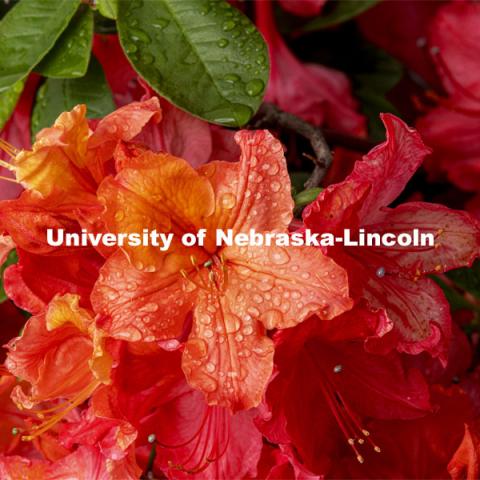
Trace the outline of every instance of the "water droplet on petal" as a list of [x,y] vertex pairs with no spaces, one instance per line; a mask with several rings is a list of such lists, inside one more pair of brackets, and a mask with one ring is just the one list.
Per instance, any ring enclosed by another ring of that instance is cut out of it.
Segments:
[[290,259],[290,257],[286,249],[279,247],[271,247],[268,252],[269,258],[272,262],[273,263],[278,265],[287,264]]
[[236,198],[234,194],[230,193],[226,193],[221,196],[220,200],[220,204],[222,208],[227,209],[232,209],[236,204]]

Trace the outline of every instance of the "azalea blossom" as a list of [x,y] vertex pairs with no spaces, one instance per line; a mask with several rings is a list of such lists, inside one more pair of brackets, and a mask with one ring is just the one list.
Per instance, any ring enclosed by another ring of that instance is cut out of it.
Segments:
[[[351,307],[344,272],[318,249],[274,247],[216,247],[213,233],[216,228],[232,228],[236,233],[249,230],[286,232],[292,217],[292,203],[282,145],[266,131],[246,132],[237,133],[236,139],[242,151],[239,163],[212,162],[195,170],[182,160],[165,154],[145,153],[130,160],[115,178],[107,178],[100,187],[99,195],[106,207],[105,222],[111,232],[130,232],[152,227],[177,233],[167,253],[152,247],[125,247],[107,260],[92,294],[94,309],[102,315],[101,328],[116,338],[131,341],[154,341],[177,338],[182,334],[187,317],[193,310],[193,326],[183,354],[183,369],[191,385],[203,391],[209,403],[227,406],[235,410],[254,406],[259,403],[272,369],[273,343],[265,334],[265,329],[284,328],[298,324],[315,311],[323,319],[329,319]],[[208,233],[204,247],[186,247],[180,242],[178,233],[194,231],[205,227]]]
[[407,182],[430,150],[424,145],[419,135],[394,116],[385,114],[382,118],[387,130],[387,141],[367,154],[362,160],[356,162],[353,171],[343,182],[329,186],[319,196],[305,211],[303,217],[306,226],[317,231],[337,231],[345,227],[356,228],[363,227],[365,231],[380,232],[386,231],[410,232],[417,227],[420,231],[435,233],[435,243],[434,247],[336,247],[329,250],[328,254],[348,271],[352,296],[356,299],[365,298],[374,310],[383,309],[391,322],[391,330],[380,338],[371,342],[371,348],[391,349],[395,348],[415,355],[425,350],[445,362],[450,336],[450,316],[447,303],[440,289],[427,275],[471,264],[480,253],[480,231],[478,222],[465,212],[453,211],[443,206],[419,202],[406,203],[394,208],[388,207],[403,190]]

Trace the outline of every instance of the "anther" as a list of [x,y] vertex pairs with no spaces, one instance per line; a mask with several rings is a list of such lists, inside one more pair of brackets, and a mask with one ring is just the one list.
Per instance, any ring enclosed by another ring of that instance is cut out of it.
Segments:
[[358,462],[362,464],[364,463],[364,459],[363,456],[359,455],[357,455],[357,458],[356,456]]
[[381,448],[377,446],[374,446],[374,451],[378,453],[381,453]]
[[370,432],[368,430],[362,429],[362,432],[364,436],[368,437],[370,434]]
[[203,266],[206,268],[208,268],[212,266],[213,265],[213,261],[214,260],[210,259],[206,261]]

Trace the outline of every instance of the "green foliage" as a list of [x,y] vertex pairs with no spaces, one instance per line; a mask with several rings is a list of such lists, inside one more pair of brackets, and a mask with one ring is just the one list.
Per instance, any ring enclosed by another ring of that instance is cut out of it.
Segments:
[[18,81],[7,89],[0,93],[0,129],[4,126],[10,117],[21,94],[23,90],[25,81],[23,79]]
[[115,108],[111,92],[105,78],[102,68],[96,59],[92,56],[87,73],[84,77],[76,79],[47,79],[38,92],[37,97],[32,116],[32,135],[34,135],[43,128],[53,124],[58,115],[62,112],[70,110],[76,105],[83,103],[87,105],[88,112],[87,113],[89,118],[99,118],[104,116],[113,111]]
[[322,188],[311,188],[303,191],[295,195],[294,199],[296,207],[304,207],[313,202],[318,196],[322,190]]
[[118,0],[98,0],[97,5],[98,10],[100,14],[107,18],[115,20],[117,18],[118,4]]
[[340,1],[328,2],[336,4],[332,12],[325,14],[323,13],[318,17],[312,20],[302,27],[301,31],[310,32],[333,26],[351,19],[362,13],[372,7],[380,1],[378,0],[338,0]]
[[4,92],[10,87],[26,77],[29,73],[50,50],[65,29],[78,8],[80,0],[22,0],[7,13],[0,22],[0,92]]
[[262,37],[247,17],[224,1],[174,0],[152,0],[143,2],[139,0],[119,0],[117,24],[121,42],[133,66],[155,90],[181,108],[211,122],[228,126],[242,126],[248,122],[261,103],[268,79],[268,49]]
[[84,76],[87,71],[91,52],[93,36],[93,13],[91,9],[83,5],[74,17],[53,48],[35,69],[35,71],[49,78],[76,78]]
[[447,275],[456,285],[472,295],[477,299],[480,300],[480,260],[477,260],[472,266],[471,268],[462,268],[450,271]]
[[4,273],[7,267],[14,264],[18,262],[18,258],[17,254],[15,250],[12,250],[9,254],[6,260],[2,266],[0,266],[0,303],[3,303],[8,298],[5,292],[3,282]]
[[368,71],[358,73],[353,76],[355,84],[355,94],[361,103],[361,108],[368,120],[369,135],[372,140],[381,141],[384,137],[384,127],[378,115],[383,112],[389,112],[398,115],[400,114],[386,96],[391,90],[401,79],[403,75],[403,68],[402,64],[382,50],[373,46],[368,45],[364,50]]

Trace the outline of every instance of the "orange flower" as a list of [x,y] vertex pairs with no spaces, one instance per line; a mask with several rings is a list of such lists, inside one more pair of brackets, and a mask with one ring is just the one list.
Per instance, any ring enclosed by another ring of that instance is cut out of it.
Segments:
[[40,131],[31,150],[18,150],[0,140],[0,147],[12,157],[11,164],[0,160],[0,164],[15,174],[16,180],[1,178],[21,183],[26,189],[18,199],[2,202],[0,213],[0,233],[7,230],[17,245],[27,250],[42,254],[50,252],[52,248],[47,245],[45,234],[47,228],[64,228],[68,230],[78,229],[78,220],[88,227],[95,220],[99,213],[96,192],[99,183],[110,173],[115,171],[113,154],[119,143],[130,141],[137,136],[149,121],[158,122],[162,119],[158,98],[152,98],[144,102],[135,102],[121,108],[99,121],[94,130],[90,129],[86,114],[86,105],[79,105],[69,112],[62,113],[52,127]]
[[61,403],[48,410],[35,410],[33,413],[46,420],[41,424],[33,428],[31,434],[23,437],[27,440],[33,439],[49,429],[62,419],[69,412],[89,398],[99,385],[109,383],[112,357],[108,350],[101,332],[95,326],[92,315],[86,310],[79,307],[79,296],[70,294],[53,298],[45,314],[30,318],[25,327],[21,336],[10,341],[8,345],[9,351],[5,365],[11,373],[31,384],[30,392],[26,394],[20,386],[15,387],[11,396],[20,408],[30,409],[40,402],[51,401],[61,398],[69,399],[65,403]]
[[[141,232],[145,228],[175,233],[170,250],[163,252],[154,247],[126,248],[112,255],[103,268],[92,295],[93,308],[102,315],[102,327],[114,338],[149,342],[180,337],[188,314],[193,311],[193,326],[183,354],[183,369],[191,385],[203,391],[209,404],[225,405],[233,410],[253,407],[259,403],[272,370],[273,343],[265,334],[265,329],[293,327],[315,312],[322,319],[330,319],[351,307],[345,272],[316,247],[215,247],[215,230],[232,228],[235,233],[246,232],[253,228],[258,232],[287,232],[292,218],[292,203],[289,179],[281,143],[266,131],[240,131],[235,138],[242,151],[239,163],[212,162],[195,170],[184,160],[165,154],[145,153],[129,160],[115,178],[107,178],[99,188],[98,196],[106,206],[105,222],[111,231],[117,233]],[[197,231],[205,227],[208,233],[204,247],[186,248],[180,241],[181,233]]]

